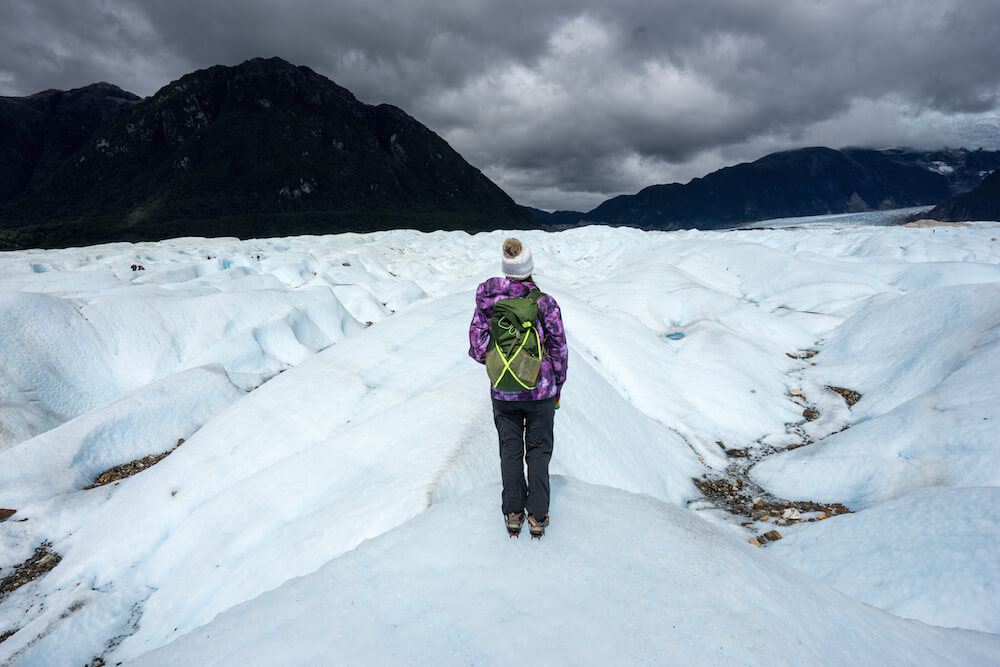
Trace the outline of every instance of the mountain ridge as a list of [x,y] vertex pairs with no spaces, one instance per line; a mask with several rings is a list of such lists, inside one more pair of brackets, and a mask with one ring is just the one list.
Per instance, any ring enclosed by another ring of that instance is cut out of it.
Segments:
[[395,106],[363,104],[348,90],[309,69],[275,58],[256,58],[233,67],[219,65],[193,72],[167,85],[89,137],[80,149],[35,180],[35,187],[11,198],[0,207],[5,227],[20,227],[6,236],[42,237],[48,244],[89,243],[112,240],[154,240],[176,236],[278,236],[307,233],[361,232],[392,228],[488,230],[498,226],[538,226],[528,213],[451,148],[443,139]]
[[960,194],[940,204],[921,217],[950,222],[956,222],[976,220],[1000,220],[1000,168],[988,176],[974,189],[966,193]]
[[808,147],[769,154],[755,161],[729,166],[683,184],[677,183],[647,186],[634,195],[615,196],[586,213],[559,211],[555,213],[536,212],[535,216],[554,226],[583,222],[637,227],[650,230],[719,229],[767,219],[870,211],[933,205],[977,187],[988,173],[1000,167],[1000,151],[953,149],[926,151],[904,148],[885,149]]
[[809,147],[773,153],[751,162],[728,166],[687,183],[658,184],[609,199],[588,212],[562,211],[551,213],[519,205],[435,133],[395,106],[363,104],[348,90],[305,66],[296,66],[278,58],[255,58],[233,67],[217,65],[186,74],[143,99],[105,82],[67,91],[48,90],[22,98],[0,97],[0,132],[11,139],[0,147],[0,158],[7,167],[0,175],[0,248],[52,247],[190,236],[264,237],[394,229],[487,231],[499,228],[559,230],[589,223],[657,230],[729,228],[760,220],[935,205],[976,188],[988,173],[1000,168],[1000,151],[886,149]]
[[111,84],[101,82],[80,88],[64,91],[52,89],[24,97],[0,97],[0,135],[6,138],[0,148],[0,161],[6,166],[0,173],[0,204],[33,189],[64,159],[81,149],[87,139],[139,102],[142,99]]

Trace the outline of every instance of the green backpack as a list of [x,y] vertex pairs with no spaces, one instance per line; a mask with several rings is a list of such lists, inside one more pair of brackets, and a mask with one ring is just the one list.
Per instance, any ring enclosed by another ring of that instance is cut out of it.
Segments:
[[528,296],[500,300],[494,306],[490,329],[491,337],[486,359],[487,373],[494,389],[506,392],[534,389],[537,384],[543,356],[540,340],[535,325],[538,314],[537,302],[544,293],[534,289]]

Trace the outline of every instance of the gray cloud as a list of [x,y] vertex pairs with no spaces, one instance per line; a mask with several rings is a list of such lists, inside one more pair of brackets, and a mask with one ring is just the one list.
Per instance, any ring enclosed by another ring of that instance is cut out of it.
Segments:
[[606,198],[657,183],[690,179],[726,164],[801,145],[946,145],[970,137],[1000,147],[997,119],[1000,103],[1000,4],[989,0],[940,0],[934,3],[876,0],[721,0],[716,2],[640,0],[457,2],[449,0],[298,0],[195,1],[36,0],[5,3],[0,10],[0,94],[22,95],[49,88],[71,88],[102,80],[146,96],[191,70],[273,54],[317,70],[371,103],[393,102],[433,129],[520,202],[545,208],[591,209]]

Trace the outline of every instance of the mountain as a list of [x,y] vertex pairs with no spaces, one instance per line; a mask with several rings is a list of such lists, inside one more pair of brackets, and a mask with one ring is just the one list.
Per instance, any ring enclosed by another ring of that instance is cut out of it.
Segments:
[[582,216],[582,220],[650,229],[669,230],[687,228],[715,229],[766,219],[890,209],[935,204],[977,186],[989,171],[1000,168],[1000,152],[956,150],[920,151],[909,149],[876,150],[856,148],[835,149],[815,147],[774,153],[755,161],[722,169],[683,185],[678,183],[648,187],[636,194],[615,197]]
[[274,58],[250,60],[236,67],[217,66],[185,75],[90,134],[74,153],[62,152],[18,192],[13,184],[0,208],[3,226],[21,228],[6,232],[8,246],[63,245],[116,240],[159,239],[186,235],[256,237],[396,228],[485,230],[501,226],[537,226],[530,215],[433,132],[395,106],[364,104],[343,88],[311,70]]
[[531,214],[537,219],[544,223],[545,228],[554,230],[561,227],[566,227],[575,225],[585,218],[586,214],[578,211],[562,210],[558,210],[551,213],[537,208],[527,207]]
[[83,88],[66,91],[50,90],[23,98],[0,97],[0,134],[4,139],[0,147],[0,203],[6,202],[33,189],[51,175],[61,162],[81,149],[85,141],[102,128],[106,127],[140,101],[139,97],[106,83],[98,83]]
[[944,221],[1000,220],[1000,169],[987,177],[980,185],[970,192],[958,195],[942,203],[921,217]]

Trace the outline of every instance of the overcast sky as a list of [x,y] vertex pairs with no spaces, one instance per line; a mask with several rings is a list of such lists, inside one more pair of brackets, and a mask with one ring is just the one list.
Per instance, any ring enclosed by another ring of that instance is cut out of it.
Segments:
[[235,65],[250,58],[276,56],[311,68],[352,91],[362,102],[395,104],[439,134],[520,203],[546,209],[589,210],[606,199],[657,183],[685,182],[726,165],[753,160],[775,150],[814,145],[1000,147],[1000,0],[991,0],[310,0],[0,0],[0,95],[21,96],[51,88],[70,89],[105,80],[144,97],[189,72],[217,64]]

